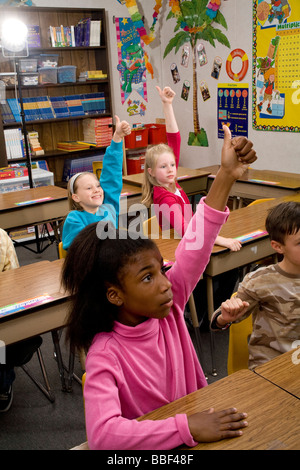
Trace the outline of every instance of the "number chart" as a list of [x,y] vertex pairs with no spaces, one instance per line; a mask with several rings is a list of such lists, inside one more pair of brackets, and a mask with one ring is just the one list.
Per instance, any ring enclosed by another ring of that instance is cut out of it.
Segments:
[[254,0],[253,19],[254,24],[253,35],[253,101],[252,105],[253,117],[253,128],[257,130],[270,131],[300,132],[300,4],[299,0]]

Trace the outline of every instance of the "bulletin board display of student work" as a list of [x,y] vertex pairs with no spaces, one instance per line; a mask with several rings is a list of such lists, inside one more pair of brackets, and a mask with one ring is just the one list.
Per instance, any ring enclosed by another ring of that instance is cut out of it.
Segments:
[[253,5],[253,122],[253,129],[267,131],[275,131],[300,132],[300,0],[254,0]]

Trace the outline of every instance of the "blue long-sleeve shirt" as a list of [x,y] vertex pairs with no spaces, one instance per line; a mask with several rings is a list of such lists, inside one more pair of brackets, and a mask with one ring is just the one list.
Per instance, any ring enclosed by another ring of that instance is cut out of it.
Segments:
[[69,212],[64,223],[62,237],[63,248],[67,250],[74,239],[83,228],[92,223],[104,220],[112,222],[117,228],[119,214],[120,196],[123,184],[122,179],[123,151],[122,142],[117,143],[112,140],[111,144],[106,150],[103,161],[103,167],[100,178],[100,184],[104,192],[104,201],[95,214],[90,213],[86,211],[82,211],[74,210]]

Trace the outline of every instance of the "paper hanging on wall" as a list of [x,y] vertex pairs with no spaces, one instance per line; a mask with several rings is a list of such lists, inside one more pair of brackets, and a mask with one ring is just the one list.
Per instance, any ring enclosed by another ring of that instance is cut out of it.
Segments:
[[142,96],[147,101],[146,67],[145,62],[145,56],[141,39],[130,18],[115,18],[116,29],[118,50],[118,61],[117,70],[119,71],[120,75],[121,100],[123,104],[134,90]]
[[286,0],[278,1],[254,0],[253,19],[254,24],[253,39],[253,128],[257,130],[270,131],[276,131],[299,132],[300,128],[300,6],[299,0]]
[[174,84],[178,83],[180,80],[180,76],[179,74],[177,65],[174,63],[172,63],[170,67],[173,80]]
[[236,83],[228,84],[218,84],[218,103],[217,107],[218,117],[218,138],[224,138],[223,124],[227,125],[231,131],[232,137],[241,136],[248,137],[248,105],[249,93],[248,84],[244,84]]

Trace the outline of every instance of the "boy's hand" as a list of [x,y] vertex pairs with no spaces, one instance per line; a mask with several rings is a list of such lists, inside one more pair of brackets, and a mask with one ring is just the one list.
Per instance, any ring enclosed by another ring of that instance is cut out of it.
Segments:
[[168,104],[172,104],[174,98],[176,94],[170,87],[164,87],[162,91],[159,86],[156,86],[156,88],[158,92],[163,103]]
[[224,136],[224,141],[223,145],[222,152],[221,164],[223,168],[228,174],[232,179],[236,180],[242,177],[242,176],[248,168],[249,164],[253,163],[257,158],[255,150],[253,148],[253,143],[244,137],[238,137],[231,139],[231,133],[229,127],[223,124]]
[[116,114],[115,118],[116,122],[115,126],[114,140],[117,141],[121,141],[125,136],[130,134],[131,132],[131,128],[128,122],[126,121],[120,121],[119,117]]
[[227,324],[235,321],[244,315],[247,310],[249,306],[249,302],[243,301],[239,298],[235,296],[227,300],[221,304],[221,313],[216,320],[219,325]]

